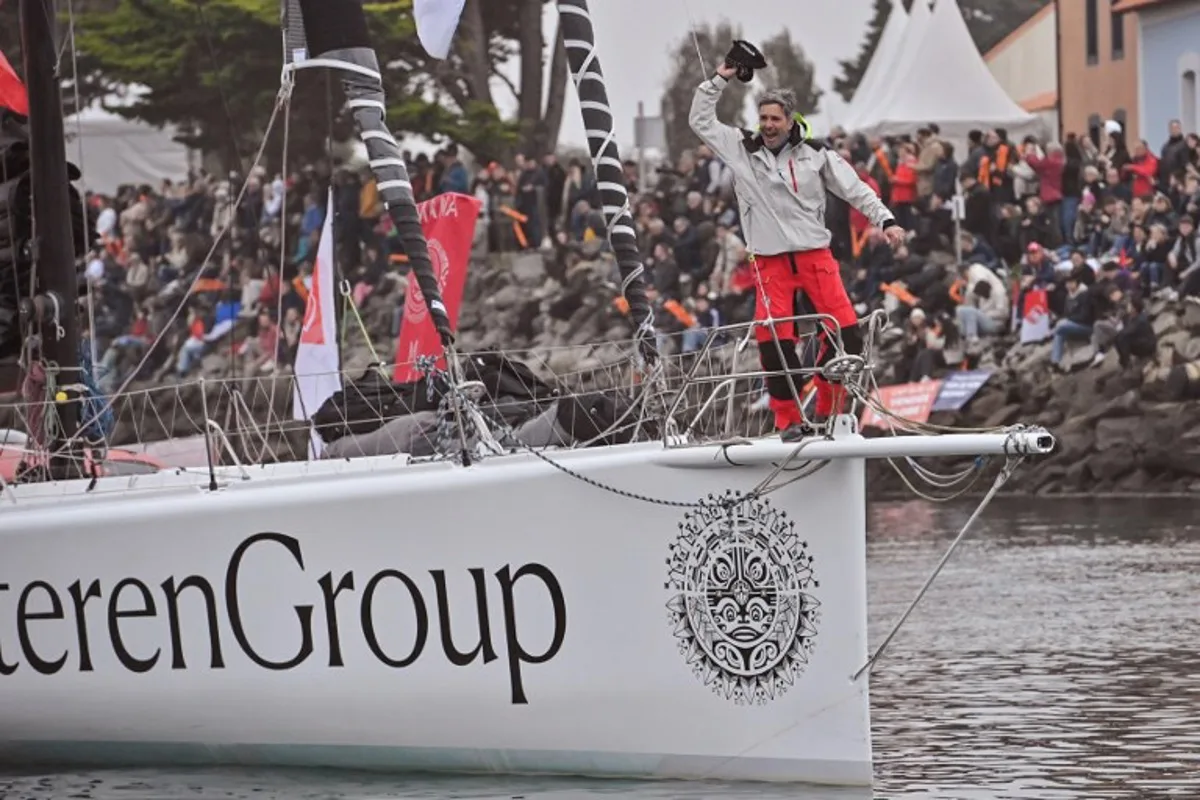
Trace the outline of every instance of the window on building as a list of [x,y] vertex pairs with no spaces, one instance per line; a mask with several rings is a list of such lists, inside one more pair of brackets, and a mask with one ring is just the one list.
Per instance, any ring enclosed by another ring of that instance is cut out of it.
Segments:
[[1086,51],[1087,63],[1090,65],[1098,63],[1099,43],[1098,18],[1098,0],[1086,0],[1085,4],[1086,14]]
[[1181,120],[1186,130],[1194,131],[1200,129],[1200,91],[1197,73],[1194,69],[1184,72],[1181,79],[1182,87]]
[[[1110,12],[1112,60],[1121,60],[1124,56],[1124,46],[1125,42],[1124,29],[1125,15],[1116,13]],[[1111,0],[1111,7],[1115,7],[1121,0]]]
[[1088,121],[1088,135],[1095,146],[1100,147],[1102,128],[1102,121],[1099,114],[1090,114]]

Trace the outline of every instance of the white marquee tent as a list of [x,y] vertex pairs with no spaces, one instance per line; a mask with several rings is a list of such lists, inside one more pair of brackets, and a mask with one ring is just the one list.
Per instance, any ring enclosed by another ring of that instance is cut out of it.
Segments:
[[[848,110],[844,113],[842,125],[846,130],[853,130],[858,121],[868,116],[871,106],[878,103],[893,73],[892,69],[902,55],[906,31],[909,27],[909,16],[899,0],[893,0],[891,11],[878,43],[861,81],[852,96]],[[914,5],[914,15],[921,23],[929,17],[928,7],[919,2]]]
[[[913,133],[926,124],[937,123],[942,137],[960,147],[964,145],[971,129],[1006,128],[1011,141],[1018,141],[1027,134],[1044,135],[1041,119],[1018,106],[998,84],[974,44],[956,0],[937,0],[926,21],[920,21],[925,0],[917,0],[896,62],[888,71],[892,77],[888,84],[855,121],[854,129],[870,136],[888,136]],[[920,30],[914,37],[914,27]]]
[[161,129],[145,123],[126,119],[96,104],[64,119],[67,159],[79,166],[84,175],[79,188],[110,195],[122,184],[147,184],[157,188],[163,179],[186,182],[191,154],[188,148],[173,139],[174,131],[169,127]]

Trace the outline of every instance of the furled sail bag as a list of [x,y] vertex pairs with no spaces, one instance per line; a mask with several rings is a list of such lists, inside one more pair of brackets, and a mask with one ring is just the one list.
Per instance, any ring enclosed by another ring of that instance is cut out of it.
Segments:
[[394,383],[373,365],[360,377],[329,397],[312,417],[313,426],[326,444],[332,443],[346,436],[367,434],[378,430],[388,422],[399,417],[423,411],[435,411],[445,388],[444,381],[437,377],[432,378],[434,382],[433,393],[429,391],[429,378],[410,383]]

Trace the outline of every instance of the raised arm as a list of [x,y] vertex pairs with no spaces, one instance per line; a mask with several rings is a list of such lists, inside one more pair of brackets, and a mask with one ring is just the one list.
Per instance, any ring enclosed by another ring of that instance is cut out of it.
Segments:
[[727,79],[718,74],[701,83],[695,91],[689,117],[689,124],[698,137],[714,151],[727,164],[732,162],[738,155],[738,150],[742,145],[743,135],[737,128],[721,123],[717,118],[717,105],[721,95],[728,83]]

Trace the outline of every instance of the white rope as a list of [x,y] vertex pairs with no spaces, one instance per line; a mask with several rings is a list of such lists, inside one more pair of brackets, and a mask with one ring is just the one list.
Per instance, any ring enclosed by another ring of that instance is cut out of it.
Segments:
[[691,36],[695,47],[703,75],[708,76],[708,72],[700,44],[697,31],[697,26],[688,0],[682,0],[686,15],[688,19]]
[[[80,425],[81,431],[113,407],[114,399],[123,394],[136,378],[149,359],[154,350],[161,342],[188,303],[193,290],[203,275],[224,238],[235,223],[238,210],[250,185],[248,180],[243,182],[240,190],[233,204],[225,225],[215,238],[206,256],[187,289],[183,298],[150,345],[146,349],[142,358],[123,383],[106,401],[96,415]],[[260,146],[250,169],[251,173],[261,162],[280,110],[290,99],[291,85],[285,85],[280,90]],[[60,453],[65,451],[81,437],[78,432],[63,443],[60,449]]]

